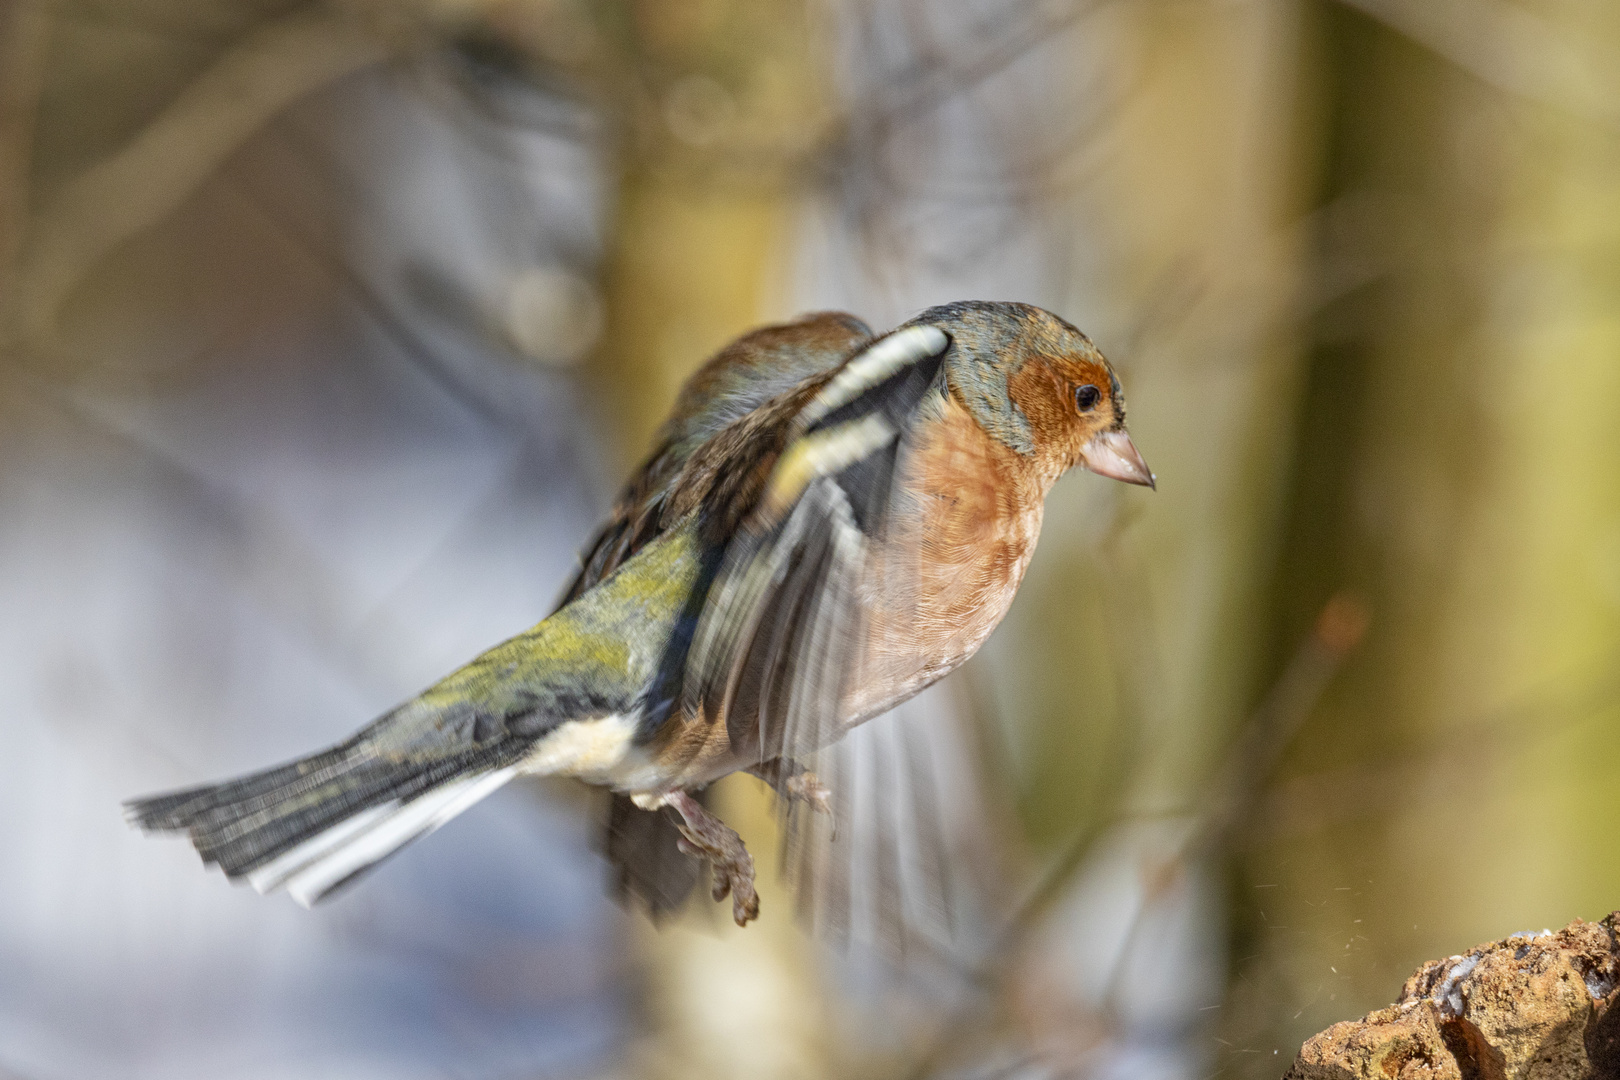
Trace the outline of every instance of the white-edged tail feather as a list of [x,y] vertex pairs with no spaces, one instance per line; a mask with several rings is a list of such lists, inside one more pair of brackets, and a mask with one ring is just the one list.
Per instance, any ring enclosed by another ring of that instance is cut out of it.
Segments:
[[249,883],[262,894],[284,886],[295,901],[307,908],[350,879],[394,853],[409,842],[430,833],[509,781],[518,771],[515,764],[489,773],[453,780],[407,801],[395,800],[364,810],[308,839],[247,875]]
[[261,895],[271,892],[282,885],[291,877],[323,857],[333,852],[362,832],[370,828],[399,808],[402,804],[396,801],[366,809],[316,835],[248,874],[247,881]]

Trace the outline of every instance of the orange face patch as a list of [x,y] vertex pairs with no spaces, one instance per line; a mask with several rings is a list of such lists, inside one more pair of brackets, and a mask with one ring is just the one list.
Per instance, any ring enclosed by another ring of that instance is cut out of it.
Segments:
[[[1084,443],[1098,432],[1113,426],[1115,422],[1115,398],[1111,374],[1103,363],[1070,355],[1064,356],[1034,355],[1008,379],[1008,395],[1027,418],[1036,436],[1039,457],[1048,468],[1065,469],[1074,464]],[[1097,386],[1099,393],[1097,405],[1083,413],[1076,401],[1076,389],[1086,385]]]

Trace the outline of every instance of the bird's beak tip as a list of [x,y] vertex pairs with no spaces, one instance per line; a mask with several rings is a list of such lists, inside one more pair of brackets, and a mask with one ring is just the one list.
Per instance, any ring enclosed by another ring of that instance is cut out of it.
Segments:
[[1156,491],[1156,477],[1148,467],[1124,430],[1113,430],[1100,433],[1083,445],[1081,452],[1081,463],[1083,467],[1097,474],[1124,482],[1148,487]]

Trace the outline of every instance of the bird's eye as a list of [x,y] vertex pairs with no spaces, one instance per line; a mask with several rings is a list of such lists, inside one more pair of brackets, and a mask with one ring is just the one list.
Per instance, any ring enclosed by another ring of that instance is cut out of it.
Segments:
[[1082,412],[1089,412],[1096,406],[1100,399],[1102,393],[1096,385],[1086,384],[1078,387],[1075,392],[1075,398],[1078,409]]

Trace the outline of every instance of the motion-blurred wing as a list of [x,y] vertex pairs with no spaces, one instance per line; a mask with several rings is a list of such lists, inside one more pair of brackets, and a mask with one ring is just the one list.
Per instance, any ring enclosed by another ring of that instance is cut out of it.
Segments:
[[725,716],[733,745],[762,763],[781,758],[797,760],[835,741],[842,732],[842,706],[864,655],[865,590],[884,590],[868,573],[876,549],[888,539],[887,525],[911,419],[929,394],[941,392],[938,369],[949,338],[934,326],[913,326],[891,334],[864,350],[804,397],[778,434],[761,437],[781,446],[773,458],[751,467],[744,457],[740,473],[769,471],[761,486],[744,485],[728,496],[725,485],[716,485],[722,499],[747,499],[748,510],[712,503],[704,508],[707,518],[736,522],[702,611],[686,662],[683,691],[687,707]]
[[1014,876],[1009,850],[1006,808],[999,803],[978,751],[982,745],[969,696],[948,678],[871,723],[859,726],[812,759],[817,776],[827,789],[831,816],[798,801],[779,801],[784,829],[783,872],[795,891],[800,919],[826,941],[847,947],[845,961],[859,964],[863,978],[902,975],[942,989],[975,969],[982,958],[978,951],[994,939]]
[[[903,592],[907,584],[872,582],[873,547],[896,537],[887,529],[912,419],[929,394],[943,392],[938,370],[949,339],[933,326],[899,331],[792,385],[744,377],[710,378],[710,388],[726,383],[726,407],[685,402],[667,428],[660,450],[631,484],[581,573],[580,590],[669,524],[698,512],[713,543],[725,548],[686,660],[682,690],[687,706],[725,714],[734,746],[749,748],[777,785],[806,766],[825,772],[837,814],[831,820],[793,799],[782,800],[789,876],[799,888],[802,910],[819,925],[844,935],[893,941],[948,940],[952,908],[946,820],[937,810],[944,791],[965,786],[941,770],[926,746],[919,748],[915,724],[838,745],[848,681],[858,677],[866,623],[862,589]],[[639,896],[655,914],[678,907],[698,877],[699,866],[687,857],[671,858],[678,835],[668,821],[614,797],[606,846],[623,892]]]
[[[685,383],[670,417],[659,432],[653,451],[621,491],[605,523],[581,554],[581,568],[557,606],[572,602],[666,530],[677,518],[670,511],[672,493],[695,451],[733,423],[806,382],[834,370],[873,338],[870,329],[854,316],[839,312],[823,312],[747,334],[713,357]],[[655,917],[679,908],[698,881],[703,867],[677,849],[680,834],[666,815],[639,810],[625,795],[612,795],[602,850],[614,868],[620,898],[637,897]]]
[[[833,939],[880,946],[883,956],[904,958],[908,969],[927,960],[950,967],[962,963],[956,944],[983,938],[973,928],[998,898],[991,858],[982,779],[963,753],[945,693],[852,732],[846,730],[851,681],[876,674],[862,671],[870,597],[881,595],[887,619],[902,617],[915,576],[905,573],[920,538],[907,529],[912,517],[893,514],[908,496],[900,489],[916,415],[944,386],[938,370],[949,340],[934,327],[915,326],[888,336],[857,355],[806,399],[788,425],[767,480],[735,530],[702,612],[685,667],[688,705],[725,715],[733,746],[749,751],[782,798],[784,873],[797,890],[801,916]],[[829,814],[804,795],[821,795]],[[964,858],[964,844],[979,849]]]
[[822,312],[785,324],[766,327],[741,337],[702,366],[684,385],[671,414],[656,438],[655,449],[621,491],[607,520],[582,553],[581,568],[558,606],[570,602],[663,532],[673,521],[667,510],[671,491],[695,451],[729,425],[808,380],[833,370],[873,338],[870,329],[856,317],[840,312]]

